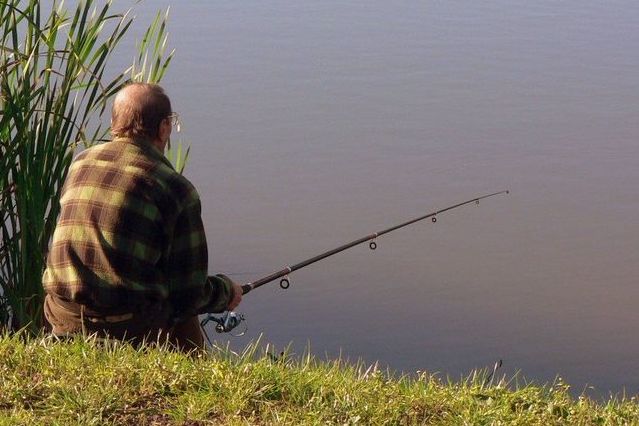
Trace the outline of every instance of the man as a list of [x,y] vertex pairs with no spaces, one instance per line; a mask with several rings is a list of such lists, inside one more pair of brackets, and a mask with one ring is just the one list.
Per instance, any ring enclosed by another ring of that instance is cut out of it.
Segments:
[[126,340],[138,345],[144,341],[166,341],[186,351],[204,347],[203,339],[196,314],[234,309],[242,299],[242,288],[223,275],[207,276],[208,259],[206,239],[201,219],[201,207],[198,194],[190,182],[175,171],[163,154],[178,115],[172,112],[169,98],[158,85],[135,83],[126,86],[117,94],[113,104],[111,125],[112,141],[92,147],[79,154],[72,164],[62,192],[60,213],[49,251],[43,281],[46,294],[44,313],[55,335],[90,333]]

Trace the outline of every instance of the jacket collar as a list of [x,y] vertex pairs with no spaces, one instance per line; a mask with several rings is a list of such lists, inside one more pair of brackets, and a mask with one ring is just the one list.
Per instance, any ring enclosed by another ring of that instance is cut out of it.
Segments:
[[155,160],[162,162],[173,169],[174,167],[161,151],[153,144],[149,138],[140,138],[120,137],[116,137],[111,141],[118,143],[130,143],[141,149],[146,155]]

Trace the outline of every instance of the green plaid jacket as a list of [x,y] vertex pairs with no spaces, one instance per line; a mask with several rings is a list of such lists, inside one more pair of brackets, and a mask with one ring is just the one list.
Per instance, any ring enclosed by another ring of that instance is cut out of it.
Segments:
[[206,238],[201,218],[201,206],[199,196],[192,184],[177,172],[161,152],[147,141],[117,138],[110,142],[92,147],[79,154],[72,164],[61,195],[61,210],[48,255],[43,280],[45,292],[69,301],[79,303],[98,311],[133,309],[155,302],[170,302],[179,318],[199,313],[224,311],[231,297],[231,281],[223,275],[207,276],[208,259]]

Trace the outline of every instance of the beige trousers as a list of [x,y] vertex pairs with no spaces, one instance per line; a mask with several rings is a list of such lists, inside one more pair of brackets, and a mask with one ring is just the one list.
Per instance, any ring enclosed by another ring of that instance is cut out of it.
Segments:
[[97,316],[92,312],[86,311],[82,305],[59,301],[47,294],[44,305],[44,313],[54,335],[61,336],[67,336],[76,334],[95,335],[101,338],[108,337],[129,342],[137,347],[149,344],[163,344],[167,343],[172,347],[186,353],[191,353],[204,350],[204,340],[197,315],[170,327],[168,325],[171,314],[170,310],[163,306],[153,306],[146,308],[144,312],[105,316]]

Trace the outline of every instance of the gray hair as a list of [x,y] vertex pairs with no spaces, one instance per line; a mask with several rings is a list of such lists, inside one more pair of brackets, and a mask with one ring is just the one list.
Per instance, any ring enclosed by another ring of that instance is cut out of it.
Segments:
[[167,118],[172,113],[170,100],[162,88],[158,84],[142,83],[132,83],[127,85],[119,91],[115,98],[112,110],[111,133],[113,137],[129,137],[134,138],[145,137],[153,139],[157,137],[161,121]]

